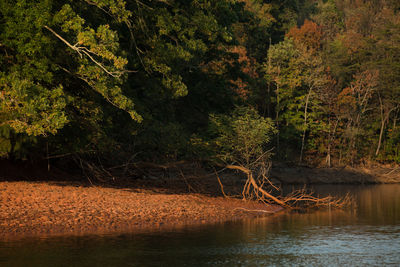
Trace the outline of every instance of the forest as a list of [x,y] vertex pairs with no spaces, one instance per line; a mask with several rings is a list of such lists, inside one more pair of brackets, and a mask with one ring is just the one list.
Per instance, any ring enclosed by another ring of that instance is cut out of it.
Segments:
[[110,167],[139,162],[162,164],[183,161],[195,161],[247,167],[271,160],[328,167],[361,164],[365,162],[400,163],[400,1],[396,0],[62,0],[0,0],[0,159],[12,161],[49,161],[53,165],[69,163],[77,167],[100,165]]

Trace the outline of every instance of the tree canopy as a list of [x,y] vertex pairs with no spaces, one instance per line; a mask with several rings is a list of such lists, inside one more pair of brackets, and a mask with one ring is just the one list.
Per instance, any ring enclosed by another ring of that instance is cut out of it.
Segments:
[[[384,162],[400,161],[400,127],[398,123],[400,100],[400,11],[398,1],[302,0],[143,0],[2,0],[0,6],[0,157],[14,159],[28,159],[75,153],[111,156],[113,162],[133,157],[148,161],[175,161],[181,159],[193,160],[216,157],[244,160],[273,148],[274,159],[328,164],[354,164],[363,160],[374,160]],[[243,151],[247,144],[258,151]]]

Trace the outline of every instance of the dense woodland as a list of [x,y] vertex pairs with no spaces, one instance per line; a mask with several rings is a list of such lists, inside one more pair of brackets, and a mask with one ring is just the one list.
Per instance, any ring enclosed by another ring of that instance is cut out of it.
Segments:
[[157,163],[205,160],[247,166],[263,158],[300,163],[316,163],[322,166],[354,165],[367,161],[400,163],[400,1],[396,0],[77,0],[0,0],[0,158],[12,160],[30,160],[51,159],[52,164],[77,157],[109,166],[139,161]]

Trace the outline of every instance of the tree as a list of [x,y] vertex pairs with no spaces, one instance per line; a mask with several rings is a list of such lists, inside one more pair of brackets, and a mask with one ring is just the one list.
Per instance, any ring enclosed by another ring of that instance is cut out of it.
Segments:
[[262,117],[252,108],[240,107],[234,110],[232,116],[222,115],[211,115],[210,121],[211,123],[210,127],[211,135],[215,137],[214,142],[218,159],[220,159],[227,164],[237,164],[252,169],[252,164],[257,164],[262,162],[264,165],[269,158],[271,153],[266,148],[276,130],[271,119]]
[[[267,74],[267,78],[274,82],[276,87],[276,122],[279,128],[280,123],[280,119],[282,119],[295,130],[294,136],[288,138],[295,138],[300,135],[301,143],[299,161],[303,161],[303,154],[307,132],[314,126],[318,114],[320,101],[318,97],[318,91],[325,86],[327,79],[325,72],[325,67],[319,52],[321,45],[320,40],[322,37],[321,29],[314,23],[306,20],[305,23],[301,28],[295,28],[288,32],[288,36],[284,41],[270,48],[268,57],[264,66]],[[295,132],[302,132],[300,134]]]
[[[231,25],[237,20],[235,13],[240,12],[240,6],[231,1],[176,1],[172,3],[157,1],[146,3],[120,0],[72,1],[44,0],[35,2],[19,0],[1,2],[0,69],[0,117],[2,126],[7,127],[16,135],[38,136],[39,140],[55,141],[50,147],[59,152],[80,151],[91,147],[95,149],[115,147],[129,147],[122,144],[143,144],[142,150],[147,144],[146,133],[162,128],[159,123],[172,124],[190,134],[207,124],[208,113],[219,109],[226,110],[234,105],[231,81],[239,76],[234,73],[236,58],[230,50],[233,42]],[[223,62],[220,69],[210,68],[215,62]],[[180,115],[189,112],[197,115],[200,119]],[[211,93],[214,101],[209,101]],[[120,131],[122,124],[125,131]]]

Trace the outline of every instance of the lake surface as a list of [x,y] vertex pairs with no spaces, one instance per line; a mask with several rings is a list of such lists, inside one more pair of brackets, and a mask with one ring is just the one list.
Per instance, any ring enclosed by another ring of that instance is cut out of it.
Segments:
[[269,217],[221,224],[187,228],[172,231],[143,234],[125,234],[109,236],[96,236],[30,239],[11,242],[0,242],[0,266],[340,266],[400,266],[400,185],[379,185],[375,186],[319,186],[314,189],[321,194],[329,192],[340,195],[348,191],[355,197],[357,207],[343,211],[321,211],[303,214],[295,213],[285,213]]

